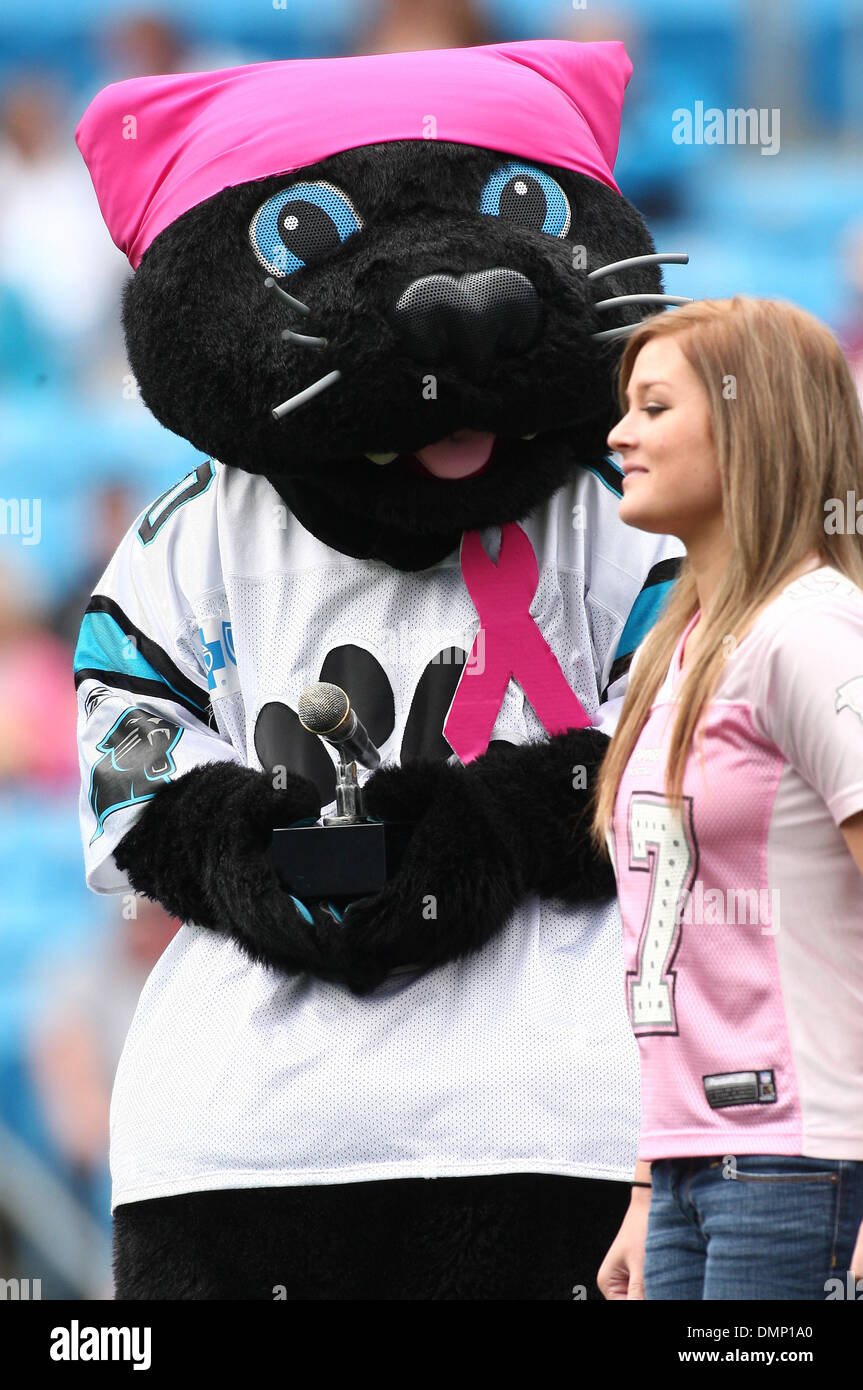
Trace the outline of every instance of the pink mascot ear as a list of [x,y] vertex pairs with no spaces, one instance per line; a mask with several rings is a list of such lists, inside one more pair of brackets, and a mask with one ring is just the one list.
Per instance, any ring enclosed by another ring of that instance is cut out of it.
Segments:
[[142,77],[110,85],[94,98],[80,122],[75,137],[89,169],[108,230],[135,268],[156,236],[184,213],[230,186],[308,167],[333,154],[382,141],[431,138],[480,147],[582,172],[618,191],[613,176],[624,91],[633,69],[622,43],[540,40],[458,49],[263,63],[220,71]]
[[613,169],[617,156],[624,96],[633,68],[623,43],[615,41],[586,43],[548,40],[522,43],[516,42],[504,46],[513,58],[539,73],[568,96],[590,130],[609,170]]

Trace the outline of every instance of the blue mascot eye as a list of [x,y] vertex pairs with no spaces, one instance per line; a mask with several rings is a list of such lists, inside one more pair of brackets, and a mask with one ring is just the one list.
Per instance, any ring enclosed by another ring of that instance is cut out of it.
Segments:
[[250,242],[258,260],[273,277],[283,277],[324,257],[362,228],[363,222],[346,193],[334,185],[324,181],[295,183],[269,199],[255,213],[249,228]]
[[566,195],[556,181],[542,171],[529,164],[513,161],[496,170],[488,180],[482,192],[479,207],[481,213],[503,218],[559,238],[565,237],[571,225],[570,205]]

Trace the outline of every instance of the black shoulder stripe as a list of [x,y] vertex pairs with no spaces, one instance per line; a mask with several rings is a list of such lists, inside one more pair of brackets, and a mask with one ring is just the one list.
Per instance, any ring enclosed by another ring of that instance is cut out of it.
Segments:
[[122,675],[114,671],[109,671],[92,668],[82,668],[75,673],[75,690],[86,680],[94,679],[115,689],[124,690],[134,694],[150,696],[161,701],[172,702],[184,708],[209,728],[213,727],[209,717],[209,707],[205,710],[168,688],[164,683],[130,675]]
[[675,580],[678,578],[684,557],[668,557],[652,566],[644,583],[641,592],[656,584]]
[[[652,566],[638,595],[636,603],[647,590],[658,585],[673,582],[678,578],[684,557],[679,556],[663,559]],[[602,704],[607,698],[609,688],[628,671],[635,648],[615,658],[609,675],[609,679],[600,697]]]
[[614,683],[628,671],[631,661],[633,653],[631,652],[615,659],[610,672],[608,682],[600,697],[600,703],[604,703],[608,697],[608,690]]
[[[127,636],[132,638],[139,653],[191,711],[208,722],[210,703],[207,694],[182,673],[165,651],[154,641],[137,627],[114,600],[106,595],[93,594],[84,613],[104,612],[112,618]],[[117,685],[117,672],[106,672],[100,678]],[[158,682],[144,682],[148,685],[157,686]]]
[[600,461],[591,463],[588,470],[594,472],[618,497],[622,497],[622,475],[619,469],[614,466],[608,458],[604,458]]

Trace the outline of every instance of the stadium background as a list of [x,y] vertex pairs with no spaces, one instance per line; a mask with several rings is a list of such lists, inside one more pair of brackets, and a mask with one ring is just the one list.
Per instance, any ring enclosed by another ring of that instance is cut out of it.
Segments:
[[[39,1279],[41,1297],[110,1297],[107,1122],[111,1077],[139,988],[176,924],[148,904],[95,897],[84,886],[77,816],[78,783],[71,656],[83,606],[116,544],[136,513],[200,460],[194,449],[157,425],[137,398],[119,330],[119,294],[129,269],[102,224],[72,132],[90,96],[109,81],[146,73],[214,68],[249,61],[468,44],[522,38],[624,39],[633,62],[616,175],[623,192],[643,211],[660,249],[689,251],[690,266],[665,268],[668,291],[700,298],[744,293],[789,298],[823,318],[838,334],[863,385],[863,0],[619,0],[251,0],[178,0],[136,8],[113,0],[5,0],[0,12],[0,1279]],[[780,111],[780,146],[772,155],[753,145],[675,144],[673,112],[707,107]]]

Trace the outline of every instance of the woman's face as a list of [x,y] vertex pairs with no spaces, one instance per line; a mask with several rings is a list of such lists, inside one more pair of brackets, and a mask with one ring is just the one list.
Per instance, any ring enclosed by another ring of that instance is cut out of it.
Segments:
[[722,504],[719,474],[710,428],[709,402],[704,388],[673,338],[650,339],[637,355],[627,389],[628,411],[607,437],[609,446],[621,455],[624,472],[623,493],[618,513],[624,523],[645,531],[675,535],[688,547],[723,529]]

